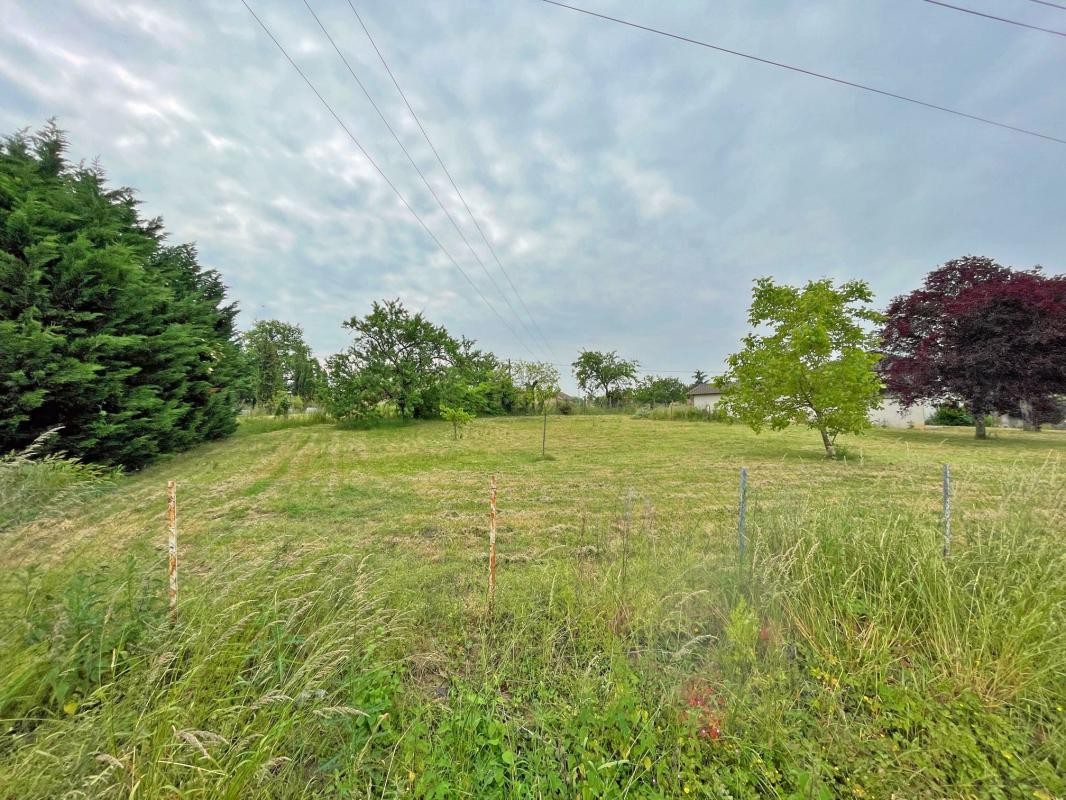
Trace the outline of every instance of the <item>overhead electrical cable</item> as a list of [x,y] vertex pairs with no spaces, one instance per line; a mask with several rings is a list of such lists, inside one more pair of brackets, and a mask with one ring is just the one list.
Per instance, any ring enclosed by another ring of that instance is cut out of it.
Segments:
[[522,319],[506,294],[496,281],[467,238],[465,234],[445,205],[394,129],[325,26],[308,1],[303,0],[304,4],[356,83],[412,166],[471,254],[493,286],[525,330],[531,341],[535,341],[535,336]]
[[524,348],[535,358],[535,354],[531,351],[514,329],[485,296],[481,290],[414,209],[397,187],[388,177],[304,72],[288,53],[271,31],[245,0],[241,2],[289,63],[299,75],[362,154],[396,195],[426,233],[475,291],[485,304]]
[[539,325],[531,313],[521,293],[516,286],[470,207],[451,173],[446,166],[438,150],[432,141],[420,118],[409,101],[388,63],[358,11],[351,0],[347,0],[348,4],[361,26],[408,110],[465,209],[470,219],[500,270],[503,274],[541,340],[553,357],[557,357]]
[[935,5],[984,18],[1055,35],[1066,37],[1066,32],[1045,28],[1014,20],[989,14],[964,7],[954,5],[938,0],[925,0],[925,2]]
[[882,89],[747,53],[727,48],[689,37],[644,25],[564,3],[557,0],[541,0],[541,2],[629,27],[709,49],[827,81],[906,102],[1000,128],[1061,144],[1066,146],[1066,139],[1056,136],[990,119]]
[[1066,6],[1049,0],[1028,0],[1031,2],[1065,11],[1066,11]]

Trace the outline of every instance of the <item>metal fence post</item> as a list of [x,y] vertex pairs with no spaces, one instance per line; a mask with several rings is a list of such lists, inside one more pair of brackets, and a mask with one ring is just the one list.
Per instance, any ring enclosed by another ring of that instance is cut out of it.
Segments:
[[488,601],[490,612],[493,604],[496,585],[496,546],[497,524],[497,483],[495,474],[491,476],[490,493],[490,519],[489,542],[489,570],[488,593]]
[[747,469],[743,466],[740,470],[739,497],[738,530],[738,549],[739,559],[742,563],[745,557],[746,543],[746,533],[745,529],[746,523],[747,487]]
[[942,489],[943,489],[942,512],[943,538],[943,554],[944,558],[950,557],[951,535],[951,516],[952,512],[951,503],[951,478],[950,465],[946,463],[943,466]]

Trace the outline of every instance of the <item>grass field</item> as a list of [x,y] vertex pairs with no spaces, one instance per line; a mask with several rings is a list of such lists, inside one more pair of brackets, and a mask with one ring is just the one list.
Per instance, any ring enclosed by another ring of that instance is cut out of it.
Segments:
[[[254,421],[232,438],[174,457],[64,508],[0,532],[0,798],[105,797],[901,797],[1021,797],[1043,800],[1066,796],[1066,471],[1066,434],[1003,431],[987,443],[972,440],[972,430],[878,431],[844,441],[845,459],[826,463],[817,435],[802,430],[757,436],[739,426],[582,415],[549,419],[548,459],[541,459],[539,419],[478,419],[458,442],[446,423],[356,431],[324,424]],[[167,479],[178,481],[181,595],[178,627],[167,625],[164,516]],[[488,488],[493,473],[499,479],[499,584],[491,614],[486,604]],[[941,557],[940,463],[951,462],[955,485],[952,556]],[[737,471],[749,468],[748,549],[740,563],[736,543]]]

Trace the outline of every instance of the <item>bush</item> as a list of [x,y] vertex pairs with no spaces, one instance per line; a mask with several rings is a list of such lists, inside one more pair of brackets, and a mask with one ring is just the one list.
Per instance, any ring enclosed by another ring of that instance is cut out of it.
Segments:
[[[926,421],[927,425],[942,426],[952,426],[971,427],[975,425],[973,416],[963,407],[956,405],[942,405],[937,407],[935,412]],[[996,419],[988,414],[985,418],[985,427],[995,427]]]
[[133,666],[142,666],[146,650],[142,643],[151,636],[165,612],[165,595],[158,569],[144,575],[131,556],[122,569],[106,565],[87,571],[79,571],[62,585],[49,584],[48,577],[32,569],[18,576],[21,587],[18,618],[9,620],[20,635],[24,657],[0,681],[0,716],[13,717],[42,713],[73,715],[84,705],[99,705],[100,699],[95,694],[102,685],[123,675]]
[[956,405],[942,405],[937,407],[935,411],[927,420],[927,424],[931,425],[952,426],[961,426],[968,427],[974,425],[974,420],[971,414],[961,407]]
[[440,410],[440,415],[442,419],[452,423],[453,429],[453,437],[457,440],[462,438],[463,429],[476,417],[471,413],[462,408],[456,407],[450,407],[441,403]]

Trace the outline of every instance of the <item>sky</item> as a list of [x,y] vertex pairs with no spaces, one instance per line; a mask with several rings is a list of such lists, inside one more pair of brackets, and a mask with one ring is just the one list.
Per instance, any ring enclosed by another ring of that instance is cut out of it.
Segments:
[[[0,132],[38,127],[53,116],[68,133],[72,159],[99,160],[112,183],[136,187],[146,216],[162,216],[172,242],[196,242],[204,265],[220,270],[245,326],[274,317],[301,325],[314,352],[324,356],[348,345],[342,321],[368,312],[374,300],[395,298],[500,356],[569,364],[581,349],[615,350],[656,374],[718,373],[744,333],[752,280],[766,275],[791,284],[821,278],[867,280],[882,307],[947,259],[978,253],[1010,265],[1066,272],[1066,145],[1027,136],[610,23],[534,0],[307,0],[452,217],[443,213],[301,0],[247,0],[443,247],[439,248],[238,0],[56,0],[52,3],[0,0]],[[1066,39],[912,0],[814,0],[683,2],[573,0],[585,8],[1066,139]],[[966,0],[958,5],[1066,31],[1066,12],[1023,0]],[[507,274],[489,251],[377,57],[351,6],[358,10]]]

